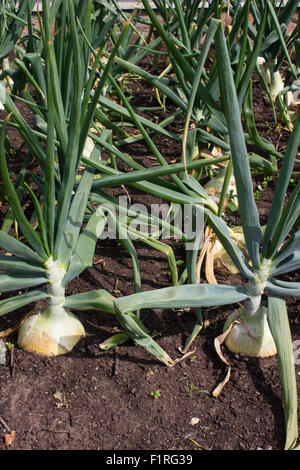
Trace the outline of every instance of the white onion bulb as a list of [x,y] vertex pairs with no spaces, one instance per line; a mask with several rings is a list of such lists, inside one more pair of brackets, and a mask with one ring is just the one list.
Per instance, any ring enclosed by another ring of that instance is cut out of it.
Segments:
[[18,339],[18,346],[24,350],[46,356],[56,356],[70,352],[80,339],[86,334],[83,326],[76,316],[60,307],[58,315],[47,309],[42,312],[34,313],[26,318],[19,328]]
[[267,319],[267,307],[260,307],[254,315],[249,315],[245,314],[244,309],[235,310],[228,318],[224,326],[224,331],[226,331],[230,326],[233,323],[232,327],[225,340],[225,344],[228,349],[233,352],[252,357],[266,357],[275,355],[277,352],[274,340],[269,327]]

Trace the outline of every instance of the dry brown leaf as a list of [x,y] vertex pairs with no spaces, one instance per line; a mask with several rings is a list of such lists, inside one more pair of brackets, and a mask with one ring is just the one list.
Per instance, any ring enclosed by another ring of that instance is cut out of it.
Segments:
[[11,446],[15,438],[15,432],[13,429],[9,434],[5,434],[4,438],[5,440],[5,447],[7,448]]
[[183,353],[180,347],[178,349],[183,355],[182,357],[178,358],[175,359],[172,365],[173,366],[179,362],[180,362],[190,356],[195,353],[196,349],[193,349],[195,350],[189,352]]
[[199,284],[200,282],[200,276],[202,264],[205,257],[209,248],[213,234],[211,227],[207,227],[206,231],[205,232],[205,239],[199,257],[197,261],[196,270],[197,280]]
[[202,444],[200,444],[191,438],[189,437],[188,439],[200,448],[204,450],[211,450],[210,448]]
[[53,397],[60,401],[58,402],[56,402],[55,405],[57,408],[61,408],[64,407],[68,408],[68,405],[61,392],[57,391],[53,394]]
[[231,330],[235,322],[232,322],[227,330],[222,333],[222,334],[215,338],[214,343],[215,348],[218,355],[222,361],[226,364],[227,368],[227,372],[225,377],[223,381],[216,387],[212,393],[213,396],[217,398],[220,394],[226,384],[229,380],[231,372],[231,366],[223,354],[221,350],[221,346],[224,341]]
[[214,250],[214,246],[215,240],[210,240],[206,255],[206,259],[205,268],[206,278],[209,284],[217,284],[217,281],[215,277],[214,270],[214,257],[215,255]]

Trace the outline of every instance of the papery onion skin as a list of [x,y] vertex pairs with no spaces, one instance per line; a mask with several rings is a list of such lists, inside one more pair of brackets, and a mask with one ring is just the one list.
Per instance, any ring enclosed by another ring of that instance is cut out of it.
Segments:
[[[238,268],[235,265],[219,240],[216,238],[214,245],[214,269],[216,273],[223,275],[228,275],[229,272],[233,274],[238,274],[239,272]],[[231,238],[235,241],[238,247],[243,253],[249,263],[249,257],[247,251],[245,239],[243,234],[243,230],[241,226],[237,226],[229,230]]]

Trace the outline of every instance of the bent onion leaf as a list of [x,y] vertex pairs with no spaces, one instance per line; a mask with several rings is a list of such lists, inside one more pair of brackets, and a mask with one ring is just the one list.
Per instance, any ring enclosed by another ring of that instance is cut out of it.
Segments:
[[143,347],[150,353],[166,365],[173,365],[174,363],[170,357],[151,337],[140,320],[131,311],[147,308],[166,308],[164,309],[191,307],[204,307],[229,304],[242,301],[247,299],[246,288],[240,286],[212,285],[196,285],[184,285],[160,289],[153,291],[147,291],[115,299],[114,304],[118,320],[128,334],[135,343]]
[[115,300],[115,305],[118,311],[122,313],[139,309],[150,308],[167,308],[208,307],[219,305],[226,305],[244,301],[248,298],[246,287],[240,286],[221,285],[195,284],[183,285],[164,288],[153,291],[147,291],[119,298]]
[[10,205],[13,211],[17,221],[23,234],[36,252],[42,259],[46,260],[47,256],[45,249],[40,239],[28,221],[25,216],[22,208],[17,194],[13,184],[10,178],[6,160],[5,149],[4,145],[6,129],[6,125],[1,127],[0,138],[0,169],[3,185],[5,191]]
[[39,289],[22,294],[0,301],[0,316],[4,315],[10,312],[18,309],[24,306],[37,301],[48,298],[48,293],[47,295],[46,289]]
[[48,282],[47,277],[42,275],[41,273],[34,273],[34,272],[29,275],[28,272],[19,273],[19,276],[15,276],[11,273],[8,275],[4,274],[0,274],[0,292],[5,292],[17,290],[25,288],[32,287]]
[[266,293],[274,295],[283,296],[287,296],[300,297],[300,283],[298,282],[287,282],[283,281],[273,278],[269,278],[269,279],[266,284]]

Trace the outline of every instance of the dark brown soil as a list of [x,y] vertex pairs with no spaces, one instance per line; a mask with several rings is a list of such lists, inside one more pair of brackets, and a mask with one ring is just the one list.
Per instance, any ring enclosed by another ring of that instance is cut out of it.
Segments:
[[[54,358],[47,358],[24,352],[17,347],[16,333],[7,338],[14,346],[7,355],[7,363],[0,366],[0,450],[6,449],[4,435],[15,430],[15,436],[9,450],[156,450],[190,451],[221,450],[278,450],[284,447],[284,419],[281,388],[278,374],[276,357],[264,359],[248,358],[224,352],[232,367],[231,377],[218,399],[212,396],[212,391],[224,377],[226,371],[214,348],[214,338],[221,333],[225,321],[233,306],[203,310],[207,326],[198,336],[191,347],[193,354],[170,369],[158,362],[140,347],[127,343],[109,351],[101,351],[98,345],[113,333],[118,324],[114,316],[98,312],[76,312],[86,328],[86,337],[67,355]],[[102,288],[117,296],[134,293],[131,260],[127,252],[112,239],[99,242],[95,255],[95,264],[67,287],[67,295]],[[158,309],[143,311],[142,319],[151,332],[158,332],[157,341],[174,359],[181,356],[179,349],[183,347],[194,325],[194,314],[190,311],[162,311]],[[141,268],[143,291],[170,286],[171,278],[167,260],[162,254],[136,242]],[[280,151],[285,148],[288,133],[280,128],[269,127],[266,122],[272,123],[272,114],[264,101],[262,89],[256,84],[255,109],[259,133],[277,144]],[[300,338],[300,307],[295,299],[287,299],[293,341]],[[258,204],[263,224],[272,200],[275,179],[260,194]],[[0,330],[16,324],[30,308],[26,308],[0,318]],[[148,151],[143,144],[135,144],[130,150],[145,167],[150,164]],[[181,154],[177,143],[158,141],[167,158],[175,158]],[[150,95],[148,85],[140,84],[136,101],[145,104]],[[155,200],[127,187],[133,202],[140,201],[149,204]],[[242,283],[241,275],[218,277],[220,283]],[[176,258],[181,259],[185,254],[180,244],[176,249]],[[300,386],[300,366],[296,365],[298,391]],[[299,272],[292,278],[299,281]],[[157,399],[151,394],[160,391]],[[191,418],[198,418],[196,425]]]

